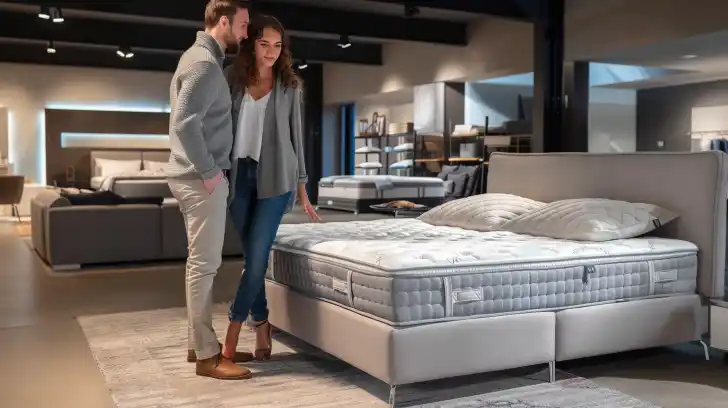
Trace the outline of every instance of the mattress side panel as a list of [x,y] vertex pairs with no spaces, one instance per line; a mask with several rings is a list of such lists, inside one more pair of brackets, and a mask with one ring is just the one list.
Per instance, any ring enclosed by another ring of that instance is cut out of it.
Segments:
[[408,278],[387,278],[363,274],[354,272],[352,276],[353,307],[360,311],[384,318],[393,322],[414,322],[441,319],[445,317],[445,307],[443,279],[438,277]]

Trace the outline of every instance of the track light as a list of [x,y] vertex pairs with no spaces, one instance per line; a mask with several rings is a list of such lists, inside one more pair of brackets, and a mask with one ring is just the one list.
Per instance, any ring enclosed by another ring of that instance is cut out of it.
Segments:
[[351,46],[351,43],[348,35],[341,35],[340,38],[340,42],[339,40],[338,46],[343,49],[348,48]]
[[51,18],[50,11],[48,6],[40,6],[40,10],[38,14],[38,17],[41,19],[48,20]]
[[404,11],[405,17],[410,18],[414,17],[420,14],[420,11],[418,7],[405,5],[405,9]]
[[308,67],[308,63],[304,60],[300,62],[298,66],[299,70],[302,70],[307,68]]
[[129,59],[133,57],[135,55],[134,54],[130,47],[119,47],[116,52],[118,56],[125,59]]
[[50,54],[55,54],[56,52],[56,48],[55,48],[53,40],[49,40],[47,44],[47,53]]
[[63,17],[61,9],[53,7],[54,8],[50,8],[50,16],[54,24],[55,23],[63,23],[64,21],[64,17]]

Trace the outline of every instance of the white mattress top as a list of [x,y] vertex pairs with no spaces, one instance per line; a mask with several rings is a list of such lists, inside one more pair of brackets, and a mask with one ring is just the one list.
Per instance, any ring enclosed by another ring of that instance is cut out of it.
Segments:
[[499,269],[511,267],[527,268],[529,264],[548,264],[555,267],[557,262],[586,261],[604,263],[651,256],[688,254],[697,252],[697,246],[689,242],[655,237],[636,238],[601,242],[570,241],[524,235],[507,232],[480,232],[451,227],[432,226],[417,219],[382,219],[384,220],[305,224],[281,224],[274,248],[305,254],[309,254],[361,265],[389,274],[416,270],[418,274],[446,268],[462,272],[462,268],[487,267],[495,266]]

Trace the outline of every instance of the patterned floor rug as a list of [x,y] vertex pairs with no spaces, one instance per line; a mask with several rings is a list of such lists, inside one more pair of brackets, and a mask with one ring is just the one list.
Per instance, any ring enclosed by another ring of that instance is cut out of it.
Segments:
[[[282,333],[275,335],[273,360],[248,366],[255,374],[252,380],[227,382],[195,377],[193,365],[186,362],[186,317],[183,309],[164,310],[84,317],[78,319],[85,333],[91,349],[118,408],[251,408],[274,407],[278,408],[309,407],[386,407],[389,387],[374,378],[343,362]],[[515,370],[504,373],[486,374],[401,387],[397,389],[396,407],[449,408],[493,407],[510,408],[660,408],[654,405],[610,389],[600,387],[588,380],[559,372],[559,381],[548,384],[546,370]],[[222,334],[226,323],[225,310],[221,306],[216,312],[215,326]],[[241,338],[241,346],[253,347],[254,333],[245,330]]]

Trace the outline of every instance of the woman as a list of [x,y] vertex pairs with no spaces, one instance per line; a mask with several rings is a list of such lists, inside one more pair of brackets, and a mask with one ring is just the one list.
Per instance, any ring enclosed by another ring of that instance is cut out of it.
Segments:
[[284,214],[292,208],[297,196],[304,210],[313,222],[321,220],[309,201],[306,189],[307,175],[303,156],[301,113],[302,109],[302,82],[292,69],[292,57],[287,47],[283,25],[272,16],[259,16],[253,20],[248,30],[250,36],[241,43],[238,56],[226,73],[231,86],[235,135],[232,152],[233,164],[230,176],[231,198],[230,213],[242,240],[245,258],[245,269],[235,298],[230,307],[229,314],[230,321],[223,349],[223,357],[234,357],[242,324],[246,321],[256,329],[255,360],[269,360],[272,350],[272,327],[268,320],[268,311],[264,283],[271,247]]

